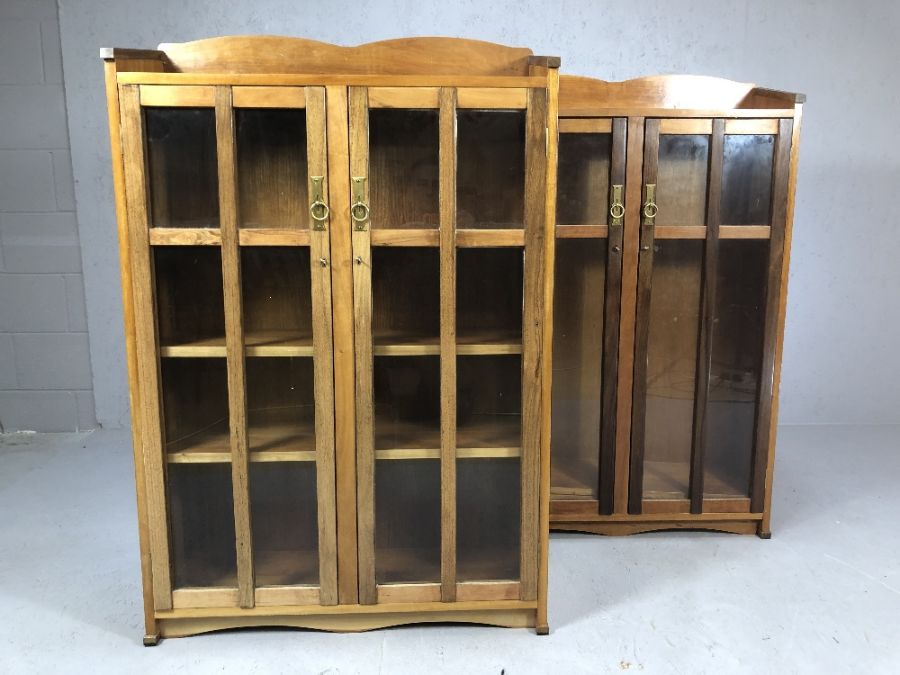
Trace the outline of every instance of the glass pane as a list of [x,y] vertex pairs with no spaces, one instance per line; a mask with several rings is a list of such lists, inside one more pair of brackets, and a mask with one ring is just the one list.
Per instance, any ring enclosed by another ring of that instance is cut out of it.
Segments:
[[705,135],[673,135],[665,134],[659,136],[659,158],[656,202],[659,209],[655,225],[704,225],[706,220],[709,137]]
[[645,499],[671,499],[686,498],[689,493],[689,481],[698,340],[702,260],[704,242],[700,240],[657,240],[655,246],[649,319],[649,335],[647,365],[643,495]]
[[525,150],[525,111],[503,111],[459,110],[457,119],[457,228],[524,228]]
[[205,586],[237,587],[235,538],[230,464],[170,464],[167,471],[169,520],[173,581],[174,588]]
[[519,449],[521,444],[521,357],[517,355],[496,355],[492,356],[462,356],[457,358],[457,448],[504,448]]
[[241,247],[241,261],[243,316],[246,344],[256,350],[249,353],[273,356],[302,355],[310,356],[312,352],[312,328],[310,256],[308,247]]
[[219,228],[218,181],[215,118],[214,110],[209,108],[145,108],[145,115],[148,161],[148,177],[151,207],[150,218],[153,227],[190,227]]
[[226,362],[224,358],[162,358],[161,363],[161,382],[164,417],[164,440],[167,453],[230,453]]
[[437,110],[372,109],[369,113],[369,134],[370,220],[372,228],[437,228],[439,224],[439,135]]
[[520,460],[516,458],[504,459],[457,459],[457,577],[459,581],[498,580],[518,580],[520,572],[520,489],[521,481]]
[[319,584],[318,537],[315,464],[311,462],[263,462],[250,464],[250,505],[252,521],[253,556],[257,586]]
[[609,184],[612,137],[610,133],[561,133],[559,137],[558,157],[557,224],[606,224],[608,213]]
[[440,301],[439,278],[439,248],[375,247],[372,251],[372,317],[373,337],[377,353],[379,345],[405,343],[428,343],[437,345],[439,340],[439,305]]
[[522,248],[464,248],[457,251],[457,340],[460,345],[477,343],[488,344],[508,344],[521,345],[523,310],[523,280],[524,258]]
[[262,451],[315,451],[313,358],[300,358],[278,357],[274,358],[248,357],[246,363],[248,441],[251,452]]
[[156,291],[157,319],[160,345],[164,348],[177,345],[195,347],[216,345],[224,347],[224,307],[221,260],[219,249],[215,247],[153,247]]
[[771,135],[726,135],[724,142],[724,157],[721,214],[721,222],[726,225],[769,224],[775,136]]
[[419,582],[439,582],[441,577],[440,460],[418,459],[414,460],[377,460],[375,471],[375,548],[376,583]]
[[601,382],[603,359],[603,341],[606,259],[606,241],[602,239],[558,239],[556,245],[555,302],[553,344],[551,487],[553,497],[571,499],[581,497],[598,498],[601,410]]
[[374,361],[374,406],[375,410],[374,429],[376,450],[387,449],[440,449],[440,360],[438,356],[375,356]]
[[706,497],[748,496],[753,449],[756,402],[761,373],[769,242],[764,240],[750,241],[720,240],[717,278],[709,396],[707,410],[704,489]]
[[309,208],[307,170],[306,113],[305,109],[236,109],[237,178],[238,184],[239,223],[241,227],[278,228],[308,228]]

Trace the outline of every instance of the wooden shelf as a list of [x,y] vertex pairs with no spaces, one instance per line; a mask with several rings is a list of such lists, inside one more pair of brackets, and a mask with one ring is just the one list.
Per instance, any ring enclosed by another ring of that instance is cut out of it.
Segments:
[[[515,332],[489,331],[483,331],[476,333],[457,335],[456,355],[513,355],[522,353],[522,342],[521,335]],[[438,336],[425,336],[413,334],[393,333],[373,336],[373,351],[375,356],[417,356],[440,355],[440,341]]]
[[[674,500],[685,499],[689,494],[689,467],[686,463],[655,461],[644,461],[644,481],[643,500]],[[740,487],[726,477],[707,472],[704,481],[704,499],[730,499],[747,497],[749,486]]]
[[[311,422],[310,424],[253,426],[248,429],[251,462],[283,462],[316,461],[315,439]],[[222,421],[190,436],[166,444],[167,458],[168,463],[231,463],[231,450],[230,437],[227,421]]]
[[[312,357],[314,352],[311,335],[297,332],[245,333],[245,354],[249,357]],[[226,354],[225,336],[216,336],[177,344],[160,345],[160,356],[168,358],[224,358]]]
[[[517,458],[521,456],[520,417],[516,415],[476,415],[471,422],[457,428],[457,459]],[[438,423],[386,422],[376,419],[375,428],[375,458],[385,460],[440,459],[440,431]]]
[[557,464],[551,464],[551,486],[550,491],[551,499],[581,499],[596,500],[598,487],[589,485],[585,478],[596,475],[596,471],[585,470],[579,471],[574,467]]

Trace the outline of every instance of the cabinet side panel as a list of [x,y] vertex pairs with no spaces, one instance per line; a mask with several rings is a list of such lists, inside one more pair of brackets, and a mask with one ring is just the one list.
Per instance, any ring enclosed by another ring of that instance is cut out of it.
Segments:
[[156,636],[156,623],[154,618],[152,569],[147,508],[147,495],[145,471],[143,462],[139,386],[129,240],[128,234],[124,169],[118,87],[116,81],[116,63],[107,59],[104,64],[115,202],[119,248],[126,357],[129,379],[129,400],[131,415],[133,451],[137,507],[145,630],[145,636]]
[[166,509],[165,486],[166,467],[163,460],[162,439],[162,414],[160,399],[156,327],[154,312],[154,286],[151,268],[151,253],[149,245],[143,124],[138,86],[123,86],[120,91],[124,168],[128,215],[127,220],[132,278],[135,336],[140,393],[138,400],[141,422],[143,461],[147,486],[147,507],[150,548],[152,559],[154,604],[157,611],[171,608],[171,580]]

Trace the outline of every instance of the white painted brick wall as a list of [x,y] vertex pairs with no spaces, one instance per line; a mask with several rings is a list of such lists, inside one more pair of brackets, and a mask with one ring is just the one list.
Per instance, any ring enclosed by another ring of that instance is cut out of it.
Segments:
[[64,94],[57,7],[54,0],[3,0],[0,4],[0,430],[70,431],[96,427],[82,272]]

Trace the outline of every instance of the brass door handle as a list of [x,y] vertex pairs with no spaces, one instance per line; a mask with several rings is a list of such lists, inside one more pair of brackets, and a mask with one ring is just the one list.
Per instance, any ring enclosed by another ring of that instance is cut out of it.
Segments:
[[645,185],[644,192],[645,194],[643,207],[642,211],[644,218],[646,224],[652,224],[658,212],[658,207],[655,201],[656,184],[651,184],[649,183]]
[[325,229],[325,221],[329,218],[330,210],[327,204],[324,200],[323,189],[324,176],[310,176],[312,202],[309,208],[310,215],[314,222],[313,229],[321,231]]
[[611,219],[611,225],[622,225],[622,219],[625,213],[624,205],[622,201],[623,185],[612,185],[611,190],[610,199],[611,205],[609,210],[609,214]]
[[353,202],[350,208],[350,215],[355,224],[356,231],[365,231],[370,211],[369,207],[365,202],[365,177],[353,177],[352,182]]

